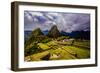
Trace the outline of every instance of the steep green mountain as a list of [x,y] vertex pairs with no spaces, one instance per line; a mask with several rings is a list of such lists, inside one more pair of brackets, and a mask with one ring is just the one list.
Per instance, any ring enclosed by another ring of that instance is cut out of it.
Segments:
[[41,28],[36,28],[38,29],[33,30],[30,34],[28,38],[25,43],[25,56],[35,53],[38,51],[41,51],[36,47],[38,47],[37,44],[38,43],[44,39],[45,39],[45,37],[40,29]]
[[43,34],[40,28],[38,28],[32,31],[32,35],[35,36],[43,35]]
[[[26,41],[25,46],[26,46],[32,43],[33,42],[39,42],[37,41],[42,39],[40,38],[43,37],[44,37],[42,31],[41,32],[40,28],[36,28],[38,29],[33,30],[29,36],[29,37]],[[41,36],[41,37],[40,37],[40,36]]]
[[52,38],[56,38],[60,36],[61,36],[61,35],[56,25],[52,26],[52,27],[48,33],[47,37],[48,36]]

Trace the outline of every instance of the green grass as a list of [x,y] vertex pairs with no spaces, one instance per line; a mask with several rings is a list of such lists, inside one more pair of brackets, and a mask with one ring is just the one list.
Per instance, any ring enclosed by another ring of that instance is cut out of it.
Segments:
[[[78,59],[83,59],[90,58],[90,51],[91,50],[86,48],[88,47],[89,49],[90,46],[89,42],[90,43],[89,41],[76,41],[75,40],[74,45],[70,45],[69,42],[64,42],[64,45],[62,41],[62,45],[61,43],[60,45],[61,41],[52,40],[52,41],[45,43],[40,43],[36,44],[39,46],[37,47],[41,49],[44,51],[36,53],[32,55],[25,57],[25,60],[28,61],[40,61],[42,57],[44,57],[49,54],[51,55],[49,59],[50,60],[63,60]],[[59,57],[56,56],[60,55],[59,56]],[[76,45],[78,46],[75,46]],[[79,46],[81,47],[78,47]]]
[[76,41],[75,40],[74,45],[81,47],[88,48],[90,48],[90,42],[85,40],[83,41]]
[[61,57],[60,56],[59,60],[63,59],[61,60],[66,59],[68,59],[66,60],[71,59],[75,59],[77,58],[64,50],[61,49],[61,48],[57,48],[59,49],[53,50],[48,51],[51,53],[58,54],[58,52]]
[[74,51],[77,55],[78,58],[80,59],[89,58],[90,56],[90,50],[82,48],[80,48],[72,46],[64,46],[64,49],[70,51],[70,50]]
[[[45,51],[40,53],[35,54],[25,57],[25,60],[28,61],[40,61],[42,59],[39,59],[47,55],[48,54],[50,53],[47,51]],[[30,60],[27,60],[28,59]]]
[[57,44],[55,40],[54,40],[52,41],[51,41],[47,43],[45,43],[49,46],[53,45],[52,46],[58,45]]
[[39,48],[43,49],[41,50],[46,50],[50,48],[48,45],[42,43],[38,43]]

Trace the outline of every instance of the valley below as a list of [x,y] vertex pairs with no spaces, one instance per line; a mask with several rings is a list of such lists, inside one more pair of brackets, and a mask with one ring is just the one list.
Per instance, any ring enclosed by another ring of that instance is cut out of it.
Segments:
[[[42,31],[40,30],[42,29],[37,28],[36,30],[32,31],[27,39],[25,37],[25,47],[24,45],[25,51],[24,50],[25,55],[24,53],[25,57],[24,60],[28,62],[35,61],[42,61],[57,60],[65,60],[80,59],[86,59],[90,58],[90,40],[87,38],[89,38],[88,34],[89,35],[88,33],[83,31],[79,32],[75,32],[75,36],[73,37],[66,35],[64,35],[60,32],[59,31],[57,27],[58,26],[53,26],[50,31],[48,31],[47,35],[44,35]],[[77,33],[79,34],[76,34]]]
[[[37,49],[41,49],[39,51],[34,53],[34,54],[29,55],[25,57],[25,61],[37,61],[48,60],[46,61],[51,60],[64,60],[79,59],[85,59],[90,58],[90,54],[89,43],[87,40],[84,40],[84,44],[82,41],[75,41],[72,45],[72,41],[67,42],[63,42],[54,40],[52,41],[51,41],[47,43],[38,43],[37,46],[38,46]],[[88,45],[85,44],[88,43]]]

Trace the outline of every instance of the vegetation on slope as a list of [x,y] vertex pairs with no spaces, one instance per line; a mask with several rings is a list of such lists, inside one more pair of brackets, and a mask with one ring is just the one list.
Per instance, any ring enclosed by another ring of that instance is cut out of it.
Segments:
[[50,60],[63,60],[78,59],[85,59],[90,58],[90,41],[86,39],[80,39],[72,38],[68,36],[62,35],[61,34],[57,28],[57,26],[53,26],[50,31],[49,31],[47,35],[43,35],[42,31],[38,28],[31,33],[28,39],[25,43],[25,61],[35,61]]

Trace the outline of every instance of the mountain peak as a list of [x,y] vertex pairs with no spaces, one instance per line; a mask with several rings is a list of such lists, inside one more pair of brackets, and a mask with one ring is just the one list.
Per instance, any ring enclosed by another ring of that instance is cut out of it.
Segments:
[[43,35],[43,34],[40,28],[38,28],[34,30],[33,29],[32,33],[34,36]]
[[60,36],[61,35],[56,25],[54,25],[54,27],[53,25],[48,33],[48,36],[51,37],[56,38]]

